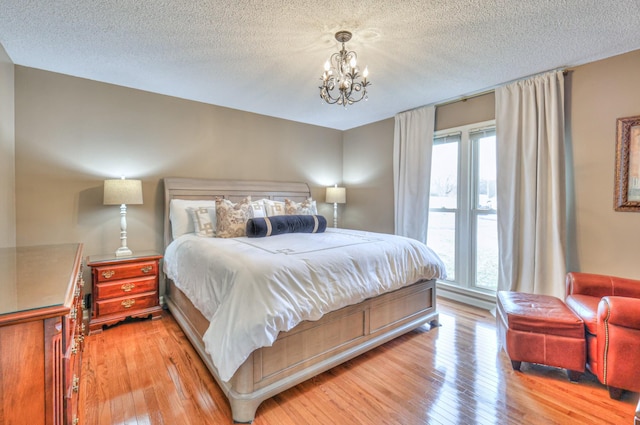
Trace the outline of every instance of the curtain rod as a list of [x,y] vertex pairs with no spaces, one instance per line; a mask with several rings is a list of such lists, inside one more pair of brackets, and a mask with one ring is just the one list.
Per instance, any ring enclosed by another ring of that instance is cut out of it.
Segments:
[[565,67],[561,67],[546,71],[513,80],[490,87],[476,92],[472,92],[468,94],[444,100],[440,102],[421,106],[404,111],[405,112],[416,109],[426,106],[430,106],[439,107],[458,102],[462,102],[494,92],[496,88],[519,81],[527,79],[550,72],[563,70],[562,71],[565,76],[574,70]]

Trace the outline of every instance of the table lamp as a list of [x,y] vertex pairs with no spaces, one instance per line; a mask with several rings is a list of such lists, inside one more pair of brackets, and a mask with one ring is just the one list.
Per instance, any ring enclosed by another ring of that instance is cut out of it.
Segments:
[[121,217],[120,224],[121,230],[120,235],[121,245],[115,252],[116,257],[131,256],[132,252],[127,246],[126,204],[143,204],[141,180],[127,180],[123,178],[121,179],[110,179],[104,181],[104,205],[120,205],[120,213]]
[[326,203],[334,203],[334,228],[337,228],[337,204],[342,204],[346,203],[346,189],[343,187],[338,187],[337,184],[333,186],[335,187],[330,187],[326,188]]

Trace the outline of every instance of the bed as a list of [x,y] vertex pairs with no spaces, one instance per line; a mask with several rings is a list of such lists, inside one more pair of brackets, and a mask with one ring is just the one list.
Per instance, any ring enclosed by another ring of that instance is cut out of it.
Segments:
[[[436,255],[432,264],[424,265],[429,276],[401,283],[401,287],[392,286],[391,290],[322,314],[317,320],[303,320],[286,331],[277,331],[272,342],[265,346],[253,348],[237,368],[217,367],[213,358],[218,350],[213,348],[208,330],[214,327],[215,320],[209,321],[206,316],[212,317],[201,304],[202,300],[197,297],[193,300],[187,295],[190,291],[175,283],[182,277],[173,278],[178,261],[165,256],[165,270],[172,268],[166,279],[165,303],[230,402],[234,423],[251,423],[261,402],[339,364],[427,323],[432,327],[438,325],[435,279],[444,276],[444,267]],[[238,202],[248,196],[255,199],[302,202],[311,197],[307,183],[290,182],[246,181],[179,178],[164,178],[165,203],[164,228],[165,253],[174,256],[178,242],[185,244],[189,237],[194,243],[197,238],[187,235],[174,239],[170,209],[172,200],[210,201],[218,197]],[[370,241],[394,236],[362,232],[328,229],[325,238],[333,240],[346,234],[358,242],[358,248],[378,243]],[[273,236],[263,241],[244,239],[236,241],[246,250],[269,250],[255,243],[272,243],[283,236]],[[205,342],[209,340],[209,351]]]

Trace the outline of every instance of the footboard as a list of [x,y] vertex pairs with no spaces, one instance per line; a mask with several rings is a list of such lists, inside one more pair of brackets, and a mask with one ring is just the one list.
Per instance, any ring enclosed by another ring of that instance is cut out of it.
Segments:
[[216,369],[204,348],[202,337],[206,328],[206,321],[177,288],[169,281],[165,299],[170,310],[230,401],[234,422],[252,422],[257,408],[262,401],[291,387],[428,322],[432,327],[438,324],[435,281],[429,280],[416,283],[325,315],[320,320],[313,322],[307,321],[300,324],[289,332],[282,332],[272,346],[255,350],[227,383],[220,380]]

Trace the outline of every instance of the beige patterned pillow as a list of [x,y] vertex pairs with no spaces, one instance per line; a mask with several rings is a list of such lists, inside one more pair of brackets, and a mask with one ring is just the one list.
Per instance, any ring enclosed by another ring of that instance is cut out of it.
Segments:
[[200,237],[215,237],[216,229],[216,207],[198,207],[196,208],[187,208],[187,210],[191,216],[193,221],[196,235]]
[[219,198],[216,199],[216,217],[217,237],[224,238],[240,237],[246,235],[246,222],[252,217],[251,200],[250,196],[235,204],[227,199]]
[[276,201],[265,199],[263,201],[265,207],[266,215],[268,216],[285,215],[285,203],[281,201]]
[[317,215],[317,209],[316,202],[312,198],[308,198],[300,203],[297,203],[288,199],[285,199],[285,207],[286,215]]

